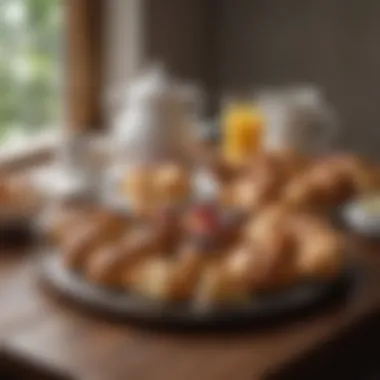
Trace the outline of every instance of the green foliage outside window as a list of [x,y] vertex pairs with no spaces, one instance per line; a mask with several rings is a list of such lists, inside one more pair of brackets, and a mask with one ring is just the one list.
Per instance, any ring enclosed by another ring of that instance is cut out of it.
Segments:
[[15,134],[35,134],[53,125],[59,124],[62,106],[61,88],[62,34],[62,13],[61,0],[0,0],[0,143]]

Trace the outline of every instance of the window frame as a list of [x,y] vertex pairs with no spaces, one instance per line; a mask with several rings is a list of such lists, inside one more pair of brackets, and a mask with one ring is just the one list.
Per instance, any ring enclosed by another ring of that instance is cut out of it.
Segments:
[[104,111],[102,104],[104,81],[104,23],[106,18],[104,16],[106,8],[104,0],[66,0],[66,72],[65,79],[67,83],[65,97],[67,120],[67,125],[70,129],[79,130],[103,129],[104,125]]
[[[63,0],[65,23],[64,34],[64,55],[65,59],[64,72],[64,81],[63,103],[65,119],[63,129],[71,131],[98,131],[104,129],[104,108],[102,104],[104,89],[104,25],[105,21],[106,1],[102,0]],[[31,144],[26,148],[21,148],[16,151],[5,151],[0,154],[0,169],[11,170],[23,169],[44,163],[52,157],[59,143],[58,138],[42,138]]]

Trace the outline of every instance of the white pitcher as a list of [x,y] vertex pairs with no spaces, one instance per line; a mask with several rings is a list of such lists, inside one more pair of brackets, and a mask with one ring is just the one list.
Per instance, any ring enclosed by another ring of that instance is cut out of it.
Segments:
[[337,133],[337,122],[331,106],[327,103],[318,89],[311,87],[296,87],[288,89],[271,91],[264,93],[260,96],[258,101],[260,106],[263,111],[265,119],[264,134],[264,148],[267,150],[294,150],[306,154],[320,154],[331,148]]
[[173,81],[161,67],[153,67],[146,74],[139,78],[120,95],[117,101],[113,132],[114,147],[120,159],[127,165],[136,165],[156,163],[160,161],[168,160],[183,161],[188,159],[189,146],[196,131],[192,126],[195,122],[199,99],[199,94],[195,88],[181,85]]

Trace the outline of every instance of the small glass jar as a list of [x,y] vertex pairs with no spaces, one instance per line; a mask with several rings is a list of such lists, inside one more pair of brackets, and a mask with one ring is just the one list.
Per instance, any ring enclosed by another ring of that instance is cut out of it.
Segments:
[[231,163],[237,165],[243,164],[256,152],[261,149],[263,128],[263,116],[259,109],[255,104],[253,98],[245,97],[229,97],[224,102],[222,109],[222,146],[224,157]]

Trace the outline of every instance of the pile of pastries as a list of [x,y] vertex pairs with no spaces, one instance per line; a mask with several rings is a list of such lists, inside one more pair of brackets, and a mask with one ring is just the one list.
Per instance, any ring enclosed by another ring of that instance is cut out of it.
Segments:
[[232,168],[221,162],[210,164],[209,168],[220,189],[218,197],[207,201],[192,198],[191,171],[174,164],[135,169],[123,184],[123,189],[131,204],[131,211],[128,215],[102,207],[63,210],[50,226],[50,237],[62,253],[63,264],[70,270],[80,273],[90,282],[101,286],[133,292],[162,301],[189,301],[202,305],[245,301],[255,294],[274,291],[305,281],[330,279],[340,273],[344,264],[345,240],[320,211],[340,204],[357,195],[378,188],[378,174],[373,166],[355,157],[341,155],[315,160],[307,159],[291,153],[266,154],[257,157],[244,167]]
[[355,156],[347,155],[337,155],[314,159],[307,159],[290,152],[283,152],[276,154],[263,154],[258,157],[239,174],[237,178],[224,188],[223,198],[232,205],[249,212],[256,212],[267,205],[275,201],[279,201],[292,209],[313,212],[318,211],[325,212],[340,206],[352,199],[378,190],[380,183],[379,170],[372,164]]
[[275,290],[304,281],[327,279],[339,275],[344,262],[345,240],[321,212],[341,204],[355,196],[378,189],[378,173],[374,166],[354,157],[344,155],[312,160],[288,152],[279,154],[262,154],[243,167],[232,168],[222,162],[214,162],[209,165],[210,172],[218,183],[220,191],[217,198],[207,201],[192,199],[192,171],[176,164],[139,168],[130,173],[122,187],[131,204],[131,211],[128,215],[102,207],[82,209],[65,210],[50,224],[50,237],[61,250],[63,263],[69,269],[80,273],[93,284],[139,293],[147,297],[165,301],[189,301],[205,305],[219,303],[244,301],[254,294]]
[[[314,212],[318,210],[324,212],[340,206],[350,200],[378,190],[380,186],[380,172],[374,165],[356,156],[343,154],[314,159],[304,157],[292,152],[280,152],[278,153],[262,153],[257,155],[243,166],[233,167],[218,157],[207,162],[207,166],[212,177],[218,183],[219,191],[219,201],[224,205],[250,213],[255,212],[275,202],[280,202],[295,210],[310,211]],[[179,165],[170,163],[152,167],[139,167],[129,172],[122,186],[122,192],[129,201],[134,213],[146,214],[160,205],[186,202],[194,193],[194,184],[191,170]]]
[[324,219],[311,215],[293,212],[280,205],[272,205],[256,217],[249,217],[218,208],[215,204],[195,204],[182,208],[163,208],[148,220],[138,222],[130,217],[106,210],[66,211],[51,230],[51,237],[60,248],[64,265],[71,270],[79,272],[91,282],[102,286],[136,292],[148,297],[165,301],[193,301],[202,305],[246,300],[257,292],[270,291],[308,279],[328,279],[338,274],[342,268],[344,249],[344,240]]

